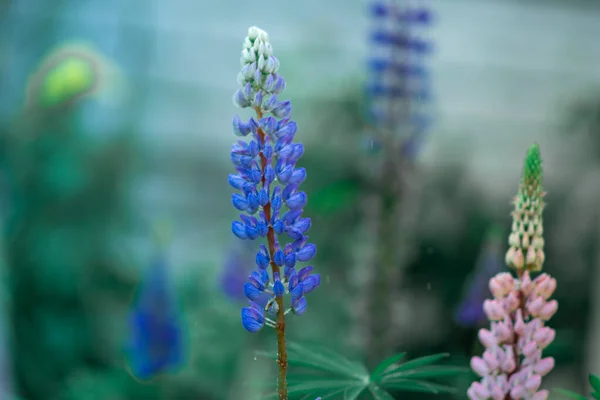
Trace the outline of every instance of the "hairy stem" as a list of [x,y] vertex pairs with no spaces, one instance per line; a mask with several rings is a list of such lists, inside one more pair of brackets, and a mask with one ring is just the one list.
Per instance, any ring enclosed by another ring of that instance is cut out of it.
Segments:
[[[276,322],[277,348],[278,379],[277,384],[278,400],[288,400],[287,381],[286,376],[288,363],[285,336],[285,328],[286,328],[283,299],[281,295],[275,298],[278,307]],[[273,227],[269,224],[267,236],[268,246],[271,261],[270,264],[273,275],[276,273],[280,274],[280,270],[279,266],[275,264],[274,260],[275,246],[275,233]],[[262,175],[262,185],[265,186],[265,171],[267,164],[267,160],[261,151],[260,155]],[[267,222],[271,220],[271,205],[270,200],[263,208]],[[265,133],[260,127],[258,133],[259,140],[264,144],[265,140]],[[255,110],[259,121],[263,116],[262,110],[257,106]]]
[[[392,193],[383,189],[380,194],[379,220],[377,238],[376,263],[367,300],[369,302],[368,309],[370,322],[368,336],[368,366],[373,367],[385,357],[388,350],[388,331],[392,312],[390,300],[391,285],[395,283],[389,281],[392,276],[392,270],[397,267],[396,262],[396,236],[397,232],[396,219],[397,202]],[[383,170],[384,175],[393,174],[393,167],[386,163]]]

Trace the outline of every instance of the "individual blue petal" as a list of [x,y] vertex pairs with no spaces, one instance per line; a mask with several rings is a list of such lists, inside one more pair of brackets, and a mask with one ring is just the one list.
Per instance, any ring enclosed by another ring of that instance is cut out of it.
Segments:
[[256,228],[260,236],[263,237],[267,236],[268,232],[268,225],[261,221],[257,224],[257,226]]
[[236,115],[233,119],[232,126],[233,124],[233,131],[236,136],[247,136],[251,131],[250,125],[246,123],[245,123]]
[[289,144],[287,144],[280,149],[277,154],[278,154],[280,160],[286,160],[292,155],[294,150],[293,145]]
[[276,265],[280,266],[280,267],[284,265],[285,261],[285,256],[282,250],[281,249],[277,249],[274,254],[273,257],[273,261],[274,261]]
[[243,240],[248,239],[248,236],[246,232],[245,225],[238,221],[234,221],[232,224],[232,231],[234,235]]
[[254,158],[259,154],[259,146],[257,142],[258,141],[253,140],[252,139],[248,145],[248,151],[250,156]]
[[260,126],[267,135],[271,135],[275,132],[277,125],[277,121],[273,116],[270,116],[263,118],[259,121]]
[[[259,69],[257,69],[253,76],[254,82],[256,86],[260,86],[262,79],[262,71]],[[260,106],[260,104],[255,104],[255,106]]]
[[260,203],[258,195],[253,193],[250,193],[247,197],[247,201],[249,210],[252,212],[256,211],[260,205]]
[[316,275],[311,275],[302,281],[303,289],[304,294],[307,294],[311,292],[319,286],[320,282],[320,274],[314,274]]
[[304,152],[304,147],[302,144],[298,143],[296,144],[294,144],[294,152],[289,158],[289,162],[294,162],[300,159]]
[[268,160],[270,160],[272,157],[273,153],[273,149],[271,145],[272,144],[267,143],[264,148],[263,153],[264,157]]
[[279,278],[276,278],[274,282],[273,291],[276,297],[281,297],[283,296],[285,292],[285,288],[283,284]]
[[307,306],[307,302],[305,297],[300,297],[296,302],[292,304],[292,309],[295,315],[301,315],[305,313]]
[[[292,286],[291,282],[290,285],[290,293],[292,297],[292,301],[294,301],[298,299],[304,295],[304,285],[298,282],[297,282]],[[296,275],[296,277],[296,282],[298,279]]]
[[271,203],[272,207],[272,209],[276,211],[281,209],[282,203],[281,188],[280,186],[276,186],[273,192]]
[[308,266],[303,268],[298,272],[298,274],[299,280],[302,281],[308,277],[312,271],[313,270],[313,266]]
[[278,118],[285,118],[289,116],[291,112],[291,103],[288,99],[276,105],[271,111],[274,116]]
[[[281,183],[285,185],[288,184],[293,172],[293,166],[291,165],[286,165],[281,168],[281,169],[277,174],[278,178]],[[277,173],[277,169],[276,167],[276,171]]]
[[232,203],[236,209],[241,210],[239,211],[244,211],[248,209],[248,203],[245,198],[241,195],[236,193],[232,195]]
[[[266,78],[263,87],[266,92],[271,93],[273,92],[275,85],[275,78],[273,74],[269,74]],[[265,104],[264,109],[268,111],[268,110],[274,105],[269,103],[273,103],[272,96],[270,100]]]
[[[248,101],[249,102],[251,101],[253,97],[252,92],[252,87],[250,82],[248,82],[244,87],[242,91],[243,91],[243,94]],[[254,65],[255,63],[251,64]]]
[[247,308],[242,308],[241,313],[242,322],[242,326],[249,332],[254,333],[260,330],[264,325],[265,320],[264,317],[264,313],[260,306],[253,302],[251,302],[251,307]]
[[265,169],[265,175],[264,173],[265,180],[267,184],[271,184],[274,180],[276,175],[274,170],[272,166],[271,165],[267,165],[267,166]]
[[291,195],[285,202],[288,207],[289,208],[293,210],[302,208],[306,205],[307,201],[307,197],[305,192],[301,192]]
[[244,293],[248,299],[253,300],[255,300],[259,298],[263,293],[264,292],[252,284],[248,282],[244,284]]
[[303,262],[309,261],[309,260],[313,258],[316,253],[316,247],[314,244],[310,243],[304,246],[296,252],[297,260]]
[[284,222],[280,219],[277,219],[272,225],[274,230],[276,234],[281,235],[285,230],[285,226]]
[[256,94],[254,98],[254,106],[260,107],[262,103],[263,99],[263,94],[261,90],[259,90]]
[[292,251],[285,255],[285,265],[289,267],[290,268],[294,267],[296,263],[296,253]]
[[279,75],[275,73],[274,75],[275,77],[275,83],[272,91],[277,94],[281,93],[285,88],[286,87],[286,83],[284,79]]
[[268,202],[269,204],[269,195],[266,187],[264,187],[260,190],[259,195],[259,202],[260,206],[264,207]]
[[244,178],[238,175],[230,174],[229,175],[228,180],[230,185],[234,188],[237,189],[241,189],[247,182]]
[[301,214],[303,210],[299,209],[295,210],[291,210],[285,213],[283,217],[284,222],[289,225],[293,225]]
[[260,249],[257,253],[256,258],[256,263],[258,267],[262,269],[266,269],[268,267],[270,260],[268,252],[266,247],[264,244],[260,244]]
[[244,108],[248,107],[252,104],[251,103],[245,96],[243,92],[243,91],[238,89],[234,94],[233,97],[233,102],[237,107]]
[[299,185],[305,180],[306,176],[306,169],[304,168],[299,168],[295,170],[294,170],[290,178],[289,179],[289,183],[295,185]]
[[231,160],[234,165],[246,168],[250,168],[251,165],[254,160],[251,156],[248,156],[236,153],[232,153],[231,152],[230,157]]
[[279,138],[286,137],[290,140],[292,139],[297,130],[297,125],[295,121],[289,121],[289,122],[285,124],[281,124],[277,129],[275,133],[275,137],[279,139]]

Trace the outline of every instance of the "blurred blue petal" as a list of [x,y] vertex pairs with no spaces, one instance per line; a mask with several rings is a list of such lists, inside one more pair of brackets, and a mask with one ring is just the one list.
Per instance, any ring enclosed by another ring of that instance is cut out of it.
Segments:
[[474,327],[486,322],[487,318],[483,310],[483,301],[491,296],[488,285],[490,278],[502,271],[504,264],[504,260],[501,249],[502,245],[502,237],[497,228],[493,228],[489,233],[478,260],[474,274],[470,281],[468,281],[466,293],[455,314],[455,319],[458,324],[467,327]]
[[146,380],[181,364],[183,360],[183,351],[182,328],[176,309],[174,294],[169,285],[169,274],[165,259],[162,255],[157,257],[145,272],[139,288],[131,317],[131,340],[129,349],[130,363],[130,368],[133,375],[140,379]]

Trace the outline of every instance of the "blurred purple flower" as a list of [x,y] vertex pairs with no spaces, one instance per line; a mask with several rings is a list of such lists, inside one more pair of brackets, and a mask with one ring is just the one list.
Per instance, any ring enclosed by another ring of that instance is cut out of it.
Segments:
[[247,280],[247,277],[253,269],[253,264],[247,261],[252,258],[253,253],[248,245],[244,242],[242,246],[236,246],[229,250],[219,278],[219,285],[225,295],[233,301],[245,301],[246,297],[244,293],[243,287]]
[[483,246],[479,257],[476,263],[476,269],[468,281],[463,299],[455,314],[455,321],[460,325],[466,327],[474,327],[487,323],[487,318],[483,310],[482,302],[490,296],[490,291],[488,287],[489,280],[503,269],[504,264],[504,260],[502,252],[502,244],[503,242],[501,232],[497,227],[491,229]]

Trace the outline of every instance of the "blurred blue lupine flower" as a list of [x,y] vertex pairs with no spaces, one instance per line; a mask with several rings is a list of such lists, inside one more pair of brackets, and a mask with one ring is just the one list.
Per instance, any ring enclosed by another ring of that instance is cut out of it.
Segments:
[[[266,244],[260,244],[255,260],[257,267],[244,285],[244,293],[250,301],[250,307],[242,309],[242,325],[250,332],[256,332],[266,325],[275,327],[275,321],[268,317],[290,312],[300,315],[306,311],[306,296],[320,284],[320,274],[311,275],[312,266],[296,271],[296,263],[310,261],[316,253],[316,246],[308,242],[306,234],[311,224],[310,219],[302,217],[302,212],[307,200],[306,192],[299,191],[299,185],[306,179],[306,170],[295,166],[304,151],[303,145],[293,141],[297,128],[296,123],[290,119],[291,101],[279,101],[276,96],[285,89],[285,80],[278,74],[279,62],[274,56],[267,33],[256,27],[251,27],[245,39],[241,55],[242,69],[238,76],[240,86],[233,98],[235,104],[242,108],[252,108],[256,113],[257,118],[252,117],[245,122],[236,115],[233,120],[233,132],[240,137],[251,136],[249,141],[239,140],[231,149],[231,159],[238,173],[229,175],[229,184],[240,192],[233,195],[232,202],[235,208],[243,212],[232,225],[232,232],[241,240],[267,238]],[[264,292],[270,296],[265,307],[261,307],[256,301]],[[291,307],[283,311],[283,295],[291,295]],[[290,243],[282,244],[284,234],[291,239]],[[271,274],[266,270],[271,265]]]
[[244,293],[243,286],[246,281],[246,275],[252,271],[252,263],[248,263],[249,257],[254,253],[249,251],[248,246],[242,246],[234,245],[227,251],[227,255],[219,279],[219,286],[225,295],[230,299],[234,301],[245,300],[246,298]]
[[479,325],[488,323],[488,319],[483,310],[482,304],[490,295],[490,290],[488,286],[489,280],[503,269],[504,265],[504,256],[502,252],[503,235],[499,228],[493,227],[488,234],[476,264],[476,268],[472,277],[467,284],[464,297],[455,314],[455,319],[458,324],[465,327],[476,327]]
[[[428,69],[425,64],[425,60],[433,48],[432,42],[422,37],[423,28],[427,28],[432,22],[432,11],[424,5],[424,0],[418,4],[388,0],[371,2],[370,12],[375,25],[370,37],[372,54],[368,62],[370,77],[366,90],[369,106],[368,122],[377,130],[383,130],[393,133],[395,141],[399,141],[399,149],[402,155],[411,159],[418,154],[431,123],[431,116],[428,109],[432,99]],[[381,149],[382,145],[378,140],[368,138],[367,145],[374,151]]]
[[169,271],[163,248],[155,256],[150,267],[146,269],[139,287],[130,321],[131,327],[131,339],[129,344],[130,368],[133,375],[140,379],[146,380],[181,364],[183,360],[183,342],[181,322],[177,313],[174,295],[169,282]]

